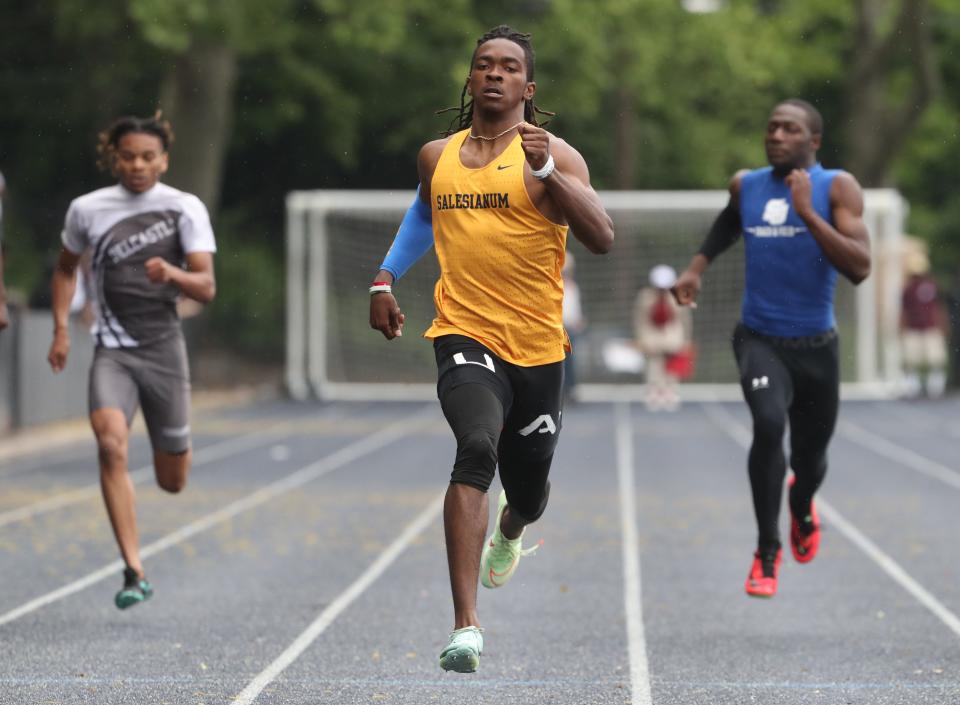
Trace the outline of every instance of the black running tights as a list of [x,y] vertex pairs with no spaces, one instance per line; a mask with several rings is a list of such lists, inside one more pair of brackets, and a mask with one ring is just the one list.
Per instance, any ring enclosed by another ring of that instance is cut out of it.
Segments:
[[839,398],[838,344],[836,339],[817,347],[799,348],[781,346],[755,335],[740,325],[735,333],[733,342],[738,364],[742,389],[753,418],[753,440],[748,459],[748,469],[758,530],[758,549],[772,550],[780,546],[778,523],[786,467],[783,440],[788,421],[790,429],[790,465],[796,478],[789,500],[793,512],[802,516],[807,514],[814,495],[824,479],[827,468],[827,446],[835,428]]

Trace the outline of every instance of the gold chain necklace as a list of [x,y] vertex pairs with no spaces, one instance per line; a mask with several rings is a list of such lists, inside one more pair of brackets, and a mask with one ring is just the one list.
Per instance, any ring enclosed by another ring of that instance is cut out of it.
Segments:
[[486,141],[494,141],[525,123],[521,121],[492,137],[480,135],[473,135],[471,126],[471,132],[468,136],[472,139]]

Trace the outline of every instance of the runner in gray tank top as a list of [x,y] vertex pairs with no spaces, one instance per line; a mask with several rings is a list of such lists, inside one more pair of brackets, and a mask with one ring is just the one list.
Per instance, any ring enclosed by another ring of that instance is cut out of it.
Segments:
[[151,597],[152,591],[140,560],[133,485],[127,464],[129,427],[139,404],[151,439],[157,483],[172,494],[184,489],[191,462],[188,361],[175,301],[182,295],[206,304],[216,295],[212,257],[216,244],[205,205],[196,197],[158,182],[168,168],[168,150],[173,138],[169,124],[157,115],[152,118],[122,117],[100,136],[100,167],[120,179],[118,184],[79,197],[69,205],[62,237],[63,245],[52,281],[54,336],[48,358],[55,373],[66,366],[70,344],[67,323],[79,259],[88,249],[91,253],[96,320],[92,328],[96,349],[89,380],[89,412],[98,447],[101,483],[108,514],[125,564],[123,587],[114,599],[121,610]]

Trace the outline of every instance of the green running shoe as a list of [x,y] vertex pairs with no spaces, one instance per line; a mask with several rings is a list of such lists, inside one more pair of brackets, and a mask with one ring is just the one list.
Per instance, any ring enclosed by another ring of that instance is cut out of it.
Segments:
[[485,545],[481,556],[480,571],[481,584],[488,588],[495,588],[503,586],[512,576],[521,557],[531,554],[537,550],[538,544],[529,549],[522,549],[522,535],[516,539],[511,540],[504,537],[501,532],[500,525],[503,512],[507,506],[506,492],[501,491],[498,501],[498,508],[493,533]]
[[440,665],[444,670],[465,673],[471,673],[477,671],[479,664],[479,658],[483,649],[482,629],[475,626],[469,626],[451,632],[449,644],[440,654]]
[[124,587],[115,595],[115,604],[120,609],[126,609],[150,598],[153,593],[153,589],[149,582],[145,578],[140,578],[135,570],[128,567],[124,569]]

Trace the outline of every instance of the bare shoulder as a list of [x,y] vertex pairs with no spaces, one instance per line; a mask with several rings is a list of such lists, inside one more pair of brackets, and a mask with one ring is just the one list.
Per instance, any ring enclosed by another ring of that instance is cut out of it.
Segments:
[[584,158],[578,150],[565,140],[547,131],[550,142],[550,152],[559,168],[563,171],[576,175],[588,185],[590,180],[588,167]]
[[861,186],[856,178],[848,172],[844,171],[839,171],[834,179],[832,188],[842,191],[852,190],[857,191],[862,191]]
[[728,190],[730,195],[729,206],[739,211],[739,201],[742,179],[751,170],[743,168],[733,174],[728,183]]
[[443,150],[450,141],[451,136],[431,141],[426,143],[422,146],[418,155],[417,165],[420,182],[420,195],[422,200],[428,204],[430,201],[430,186],[434,172],[438,163]]
[[435,163],[438,159],[443,150],[449,142],[452,136],[429,141],[422,146],[419,153],[418,161],[430,160]]
[[547,133],[549,137],[551,153],[554,155],[555,159],[573,159],[583,162],[584,160],[580,152],[564,139],[548,131]]
[[729,182],[728,189],[732,196],[737,196],[739,193],[742,180],[745,175],[749,173],[750,169],[743,168],[734,173]]
[[862,188],[857,179],[851,173],[844,171],[840,171],[835,177],[831,186],[830,193],[831,199],[834,205],[850,207],[857,209],[862,209],[863,205],[863,193]]

